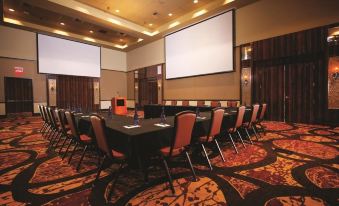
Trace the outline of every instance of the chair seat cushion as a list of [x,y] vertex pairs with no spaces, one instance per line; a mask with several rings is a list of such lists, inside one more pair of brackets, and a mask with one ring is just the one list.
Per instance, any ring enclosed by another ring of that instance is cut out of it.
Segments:
[[87,135],[83,134],[80,135],[80,140],[84,142],[85,143],[91,143],[92,142],[92,138]]
[[[161,148],[160,151],[164,156],[168,156],[170,155],[170,151],[171,147],[163,147],[165,148]],[[172,154],[172,156],[175,156],[180,154],[184,151],[184,147],[179,148],[173,149]]]
[[112,150],[112,154],[113,158],[120,159],[120,160],[125,159],[126,159],[126,156],[124,154],[117,151],[113,149]]

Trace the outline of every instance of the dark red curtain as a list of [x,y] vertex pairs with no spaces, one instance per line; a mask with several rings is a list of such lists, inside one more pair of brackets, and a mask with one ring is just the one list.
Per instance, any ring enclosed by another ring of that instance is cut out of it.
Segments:
[[71,109],[75,109],[80,108],[84,111],[94,111],[98,108],[94,104],[94,91],[93,86],[94,78],[88,77],[68,76],[60,75],[56,77],[57,81],[57,107],[62,108]]

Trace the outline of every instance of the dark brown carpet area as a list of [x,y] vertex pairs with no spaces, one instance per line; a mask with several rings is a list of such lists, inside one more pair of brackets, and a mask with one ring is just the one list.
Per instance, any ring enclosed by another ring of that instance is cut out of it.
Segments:
[[48,141],[43,138],[39,132],[42,123],[40,117],[14,117],[0,120],[0,205],[105,205],[106,200],[112,205],[136,205],[140,206],[153,205],[248,205],[283,206],[287,205],[302,206],[339,205],[339,127],[298,124],[288,124],[280,122],[263,122],[266,131],[258,141],[253,138],[254,145],[246,144],[246,148],[238,144],[239,154],[235,154],[233,149],[226,138],[220,140],[223,153],[226,160],[224,163],[215,151],[209,151],[214,170],[210,171],[201,155],[192,155],[193,164],[198,176],[198,181],[194,182],[184,162],[178,161],[172,165],[172,171],[176,195],[172,195],[167,184],[163,168],[156,166],[149,168],[150,176],[149,184],[145,184],[139,170],[125,170],[117,183],[110,200],[107,200],[107,192],[111,186],[111,180],[118,165],[113,165],[102,172],[98,183],[91,191],[91,186],[96,174],[97,160],[94,153],[88,153],[79,172],[74,169],[81,153],[76,153],[71,165],[61,159],[57,152],[47,150]]

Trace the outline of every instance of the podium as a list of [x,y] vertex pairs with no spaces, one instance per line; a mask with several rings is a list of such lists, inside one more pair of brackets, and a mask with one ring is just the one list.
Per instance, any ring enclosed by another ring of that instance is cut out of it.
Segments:
[[113,97],[111,101],[112,110],[112,114],[121,115],[126,115],[127,113],[127,109],[126,98],[124,97]]

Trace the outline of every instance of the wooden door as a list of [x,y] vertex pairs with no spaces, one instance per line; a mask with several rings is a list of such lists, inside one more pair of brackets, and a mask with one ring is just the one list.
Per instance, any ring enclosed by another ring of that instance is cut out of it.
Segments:
[[148,81],[148,85],[149,97],[149,104],[158,104],[158,91],[157,80],[150,80],[152,81]]
[[322,122],[320,111],[324,109],[323,107],[326,107],[326,88],[323,87],[326,75],[326,71],[323,71],[325,67],[322,60],[317,61],[313,60],[311,61],[300,61],[296,63],[286,64],[285,74],[286,78],[285,85],[286,100],[285,102],[286,110],[285,117],[287,122],[314,123],[318,123]]
[[32,79],[15,78],[11,77],[5,77],[5,97],[6,115],[10,114],[29,113],[33,113],[33,96]]
[[267,103],[268,107],[267,106],[266,118],[267,120],[280,121],[284,121],[284,66],[282,65],[268,66],[264,65],[262,66],[257,66],[253,67],[252,73],[253,77],[252,92],[252,103]]

